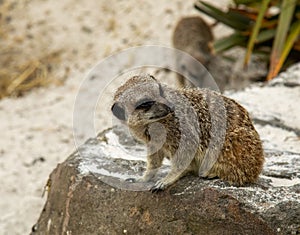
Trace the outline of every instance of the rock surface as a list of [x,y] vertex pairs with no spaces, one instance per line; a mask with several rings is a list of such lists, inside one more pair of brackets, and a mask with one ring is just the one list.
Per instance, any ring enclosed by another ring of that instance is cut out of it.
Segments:
[[[300,234],[300,160],[299,129],[299,112],[297,103],[300,97],[300,64],[291,69],[297,71],[294,76],[283,79],[277,79],[266,85],[252,87],[238,93],[228,95],[233,97],[244,105],[250,112],[263,141],[266,155],[266,160],[263,172],[257,184],[244,187],[232,187],[218,179],[210,180],[201,179],[193,176],[185,177],[163,192],[154,195],[148,191],[153,183],[134,183],[127,180],[141,175],[145,167],[145,150],[143,146],[135,142],[120,128],[110,129],[102,133],[96,138],[91,138],[51,173],[49,180],[48,198],[38,221],[34,226],[32,234],[189,234]],[[281,92],[289,93],[290,105],[282,107],[279,105]],[[165,174],[169,167],[166,163],[157,178]]]

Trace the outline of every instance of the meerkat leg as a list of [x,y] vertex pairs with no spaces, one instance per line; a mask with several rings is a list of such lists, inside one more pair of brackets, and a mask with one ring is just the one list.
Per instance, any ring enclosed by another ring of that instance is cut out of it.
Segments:
[[189,172],[189,170],[184,170],[182,173],[178,174],[179,173],[175,171],[177,170],[171,170],[166,177],[161,180],[157,181],[155,185],[151,188],[151,192],[155,192],[163,190],[174,183]]
[[186,161],[186,162],[180,164],[181,167],[178,167],[178,164],[174,163],[174,160],[172,163],[171,169],[167,176],[160,180],[156,182],[156,183],[150,190],[153,192],[155,192],[163,190],[174,183],[182,177],[186,175],[191,172],[194,172],[195,170],[193,166],[194,162],[194,160],[193,160],[190,162]]
[[[150,190],[153,192],[157,192],[158,191],[163,190],[169,186],[174,183],[182,177],[186,175],[190,172],[195,172],[196,164],[194,157],[197,151],[197,145],[198,143],[196,138],[195,137],[195,141],[188,141],[184,139],[188,134],[184,132],[183,138],[183,143],[185,143],[185,145],[184,146],[180,146],[174,154],[170,157],[171,161],[171,169],[167,175],[162,179],[158,181],[157,182]],[[189,136],[195,136],[196,134],[191,131],[192,132],[189,132]]]
[[143,176],[139,181],[143,182],[147,182],[151,180],[156,174],[158,170],[162,164],[162,163],[164,156],[163,152],[162,151],[158,151],[157,153],[151,154],[147,156],[147,167],[145,172]]

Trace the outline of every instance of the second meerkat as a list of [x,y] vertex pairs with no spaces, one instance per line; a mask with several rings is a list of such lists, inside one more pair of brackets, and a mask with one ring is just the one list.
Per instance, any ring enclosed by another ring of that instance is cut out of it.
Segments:
[[[192,87],[205,87],[216,88],[215,81],[218,88],[222,93],[226,88],[231,87],[232,78],[231,68],[232,64],[229,64],[219,56],[215,54],[213,45],[214,39],[212,28],[206,21],[199,16],[182,17],[177,23],[172,36],[172,45],[177,49],[187,53],[195,59],[195,61],[187,57],[183,59],[181,53],[177,54],[177,70],[184,75],[178,74],[177,78],[181,87],[189,86]],[[184,78],[187,75],[194,78],[192,82]],[[207,70],[214,79],[213,81],[210,76],[206,74]],[[200,62],[206,69],[199,67]]]
[[255,182],[262,170],[264,159],[263,150],[260,138],[254,127],[246,110],[235,101],[210,90],[196,88],[190,89],[174,89],[158,82],[153,76],[147,75],[133,76],[116,91],[112,108],[113,115],[127,124],[134,137],[146,143],[148,148],[147,165],[142,181],[149,181],[155,176],[165,156],[171,161],[171,169],[167,176],[160,180],[153,186],[152,191],[162,190],[175,182],[183,176],[189,173],[193,173],[202,177],[212,178],[217,177],[234,185],[239,186]]

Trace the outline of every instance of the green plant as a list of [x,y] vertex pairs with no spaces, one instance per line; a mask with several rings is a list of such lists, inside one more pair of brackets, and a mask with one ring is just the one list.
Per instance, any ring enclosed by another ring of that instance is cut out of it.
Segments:
[[269,66],[268,74],[266,79],[270,80],[276,76],[282,68],[289,64],[300,60],[300,0],[234,0],[235,6],[231,7],[225,12],[203,1],[199,1],[195,3],[195,8],[228,26],[235,30],[232,34],[215,42],[214,46],[216,53],[221,53],[235,46],[243,46],[247,49],[244,63],[246,67],[252,53],[262,53],[267,55]]

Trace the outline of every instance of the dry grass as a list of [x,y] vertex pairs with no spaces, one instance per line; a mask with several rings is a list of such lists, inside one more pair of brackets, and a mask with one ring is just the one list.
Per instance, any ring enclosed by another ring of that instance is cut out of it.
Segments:
[[62,84],[62,80],[53,77],[53,69],[60,61],[60,52],[54,52],[47,55],[42,58],[31,59],[23,63],[14,62],[14,53],[11,51],[7,52],[6,56],[0,55],[0,62],[1,66],[0,71],[0,99],[6,96],[20,96],[34,88],[45,86],[50,84],[54,84],[58,85]]
[[49,52],[45,52],[45,55],[39,56],[36,55],[32,52],[26,52],[24,48],[20,45],[23,39],[16,40],[12,40],[9,34],[10,28],[9,24],[10,18],[9,12],[13,6],[9,1],[0,1],[0,99],[7,96],[14,96],[18,97],[31,90],[38,87],[46,86],[50,84],[54,84],[59,85],[63,83],[63,79],[55,76],[55,72],[59,66],[60,63],[61,51]]

